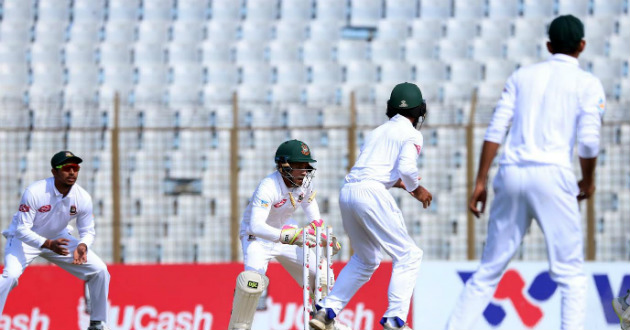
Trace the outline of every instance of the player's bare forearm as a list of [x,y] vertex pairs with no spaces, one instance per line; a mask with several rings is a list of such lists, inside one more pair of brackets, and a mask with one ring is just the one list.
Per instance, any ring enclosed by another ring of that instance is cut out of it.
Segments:
[[591,158],[580,158],[580,163],[582,175],[582,179],[578,183],[580,191],[577,197],[579,200],[588,199],[594,194],[595,190],[595,170],[597,161],[597,157]]
[[485,186],[487,184],[488,176],[489,169],[491,164],[497,153],[500,144],[488,141],[484,141],[481,154],[479,163],[479,167],[476,181],[477,185],[482,184]]

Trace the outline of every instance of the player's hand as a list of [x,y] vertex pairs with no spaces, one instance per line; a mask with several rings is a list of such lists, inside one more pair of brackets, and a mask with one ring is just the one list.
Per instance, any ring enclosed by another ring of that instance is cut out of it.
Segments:
[[[487,187],[483,184],[476,184],[475,188],[469,202],[469,209],[478,219],[480,216],[480,214],[484,212],[486,203],[487,195]],[[479,210],[477,206],[481,202],[481,209]]]
[[77,247],[74,252],[74,255],[73,264],[79,264],[77,265],[83,264],[87,262],[87,248],[86,244],[82,243],[80,243]]
[[[406,190],[406,187],[402,179],[398,179],[394,184],[393,187],[404,189]],[[422,180],[421,179],[420,175],[419,177],[418,175],[418,181]]]
[[432,194],[427,190],[423,187],[419,185],[414,191],[410,192],[411,195],[416,199],[421,202],[422,202],[423,206],[425,209],[431,205],[432,198]]
[[340,243],[338,241],[336,236],[331,235],[332,237],[332,241],[331,239],[332,245],[332,249],[333,247],[332,254],[333,256],[337,254],[338,254],[342,247]]
[[[280,237],[280,242],[284,244],[297,245],[301,247],[304,245],[302,234],[305,229],[313,229],[308,226],[305,228],[297,228],[296,226],[286,225],[282,227]],[[310,247],[316,245],[316,241],[315,236],[307,232],[307,240],[306,244]]]
[[594,193],[596,189],[593,181],[592,180],[586,181],[588,180],[580,180],[578,183],[579,190],[580,190],[578,195],[577,196],[578,201],[579,201],[590,198]]
[[49,240],[51,239],[46,240],[42,247],[50,250],[56,253],[64,256],[69,254],[67,247],[69,240],[65,238],[61,238],[54,240]]

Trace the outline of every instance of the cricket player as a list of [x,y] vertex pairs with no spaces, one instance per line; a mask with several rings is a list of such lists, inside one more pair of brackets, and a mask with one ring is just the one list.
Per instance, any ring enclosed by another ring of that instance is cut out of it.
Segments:
[[[587,281],[583,268],[583,237],[578,201],[589,198],[595,191],[595,169],[599,148],[601,122],[605,107],[605,94],[601,83],[596,77],[580,69],[577,58],[585,47],[583,24],[577,17],[567,15],[554,18],[549,27],[547,48],[552,55],[547,61],[518,69],[509,77],[485,135],[475,187],[469,203],[469,210],[478,217],[485,209],[489,168],[500,145],[508,132],[498,172],[494,180],[495,197],[490,210],[487,240],[479,268],[467,282],[447,325],[447,329],[473,329],[476,321],[488,304],[505,269],[519,246],[533,219],[537,221],[545,236],[551,277],[559,286],[561,294],[561,329],[574,330],[584,329]],[[573,150],[576,141],[581,168],[582,180],[577,181],[571,166]]]
[[404,188],[426,208],[431,204],[432,196],[418,181],[418,171],[416,163],[423,146],[423,137],[416,127],[420,120],[424,121],[426,105],[420,90],[415,84],[404,83],[396,85],[387,104],[387,114],[389,121],[373,130],[362,147],[359,157],[348,175],[340,192],[339,201],[344,228],[350,239],[354,253],[347,265],[343,268],[331,293],[315,307],[319,310],[309,324],[315,330],[326,330],[361,286],[368,281],[382,259],[381,248],[393,259],[393,269],[388,294],[389,307],[380,322],[385,330],[400,329],[412,330],[405,322],[409,312],[410,302],[419,270],[423,252],[408,234],[402,214],[393,197],[387,190],[392,187]]
[[618,297],[612,300],[612,305],[615,312],[620,320],[621,330],[630,330],[630,308],[628,308],[630,304],[630,291],[629,289],[625,296]]
[[[324,227],[312,182],[315,170],[311,164],[317,162],[312,157],[310,149],[303,141],[292,140],[281,143],[275,154],[276,170],[263,179],[255,190],[243,216],[240,234],[242,246],[245,271],[238,276],[229,329],[250,329],[258,299],[270,281],[265,275],[269,263],[273,257],[286,269],[299,285],[303,285],[302,273],[303,263],[302,245],[316,246],[315,227]],[[297,222],[291,217],[298,207],[302,208],[310,223],[303,228],[297,226]],[[310,287],[315,288],[317,261],[314,252],[310,251]],[[341,247],[333,237],[333,253],[337,253]],[[302,233],[306,229],[308,242],[302,242]]]
[[[9,293],[18,283],[19,278],[27,267],[36,257],[40,256],[64,269],[87,283],[91,297],[91,310],[89,330],[107,330],[107,302],[110,278],[107,267],[97,254],[89,249],[95,237],[94,221],[92,200],[89,194],[76,183],[82,159],[68,151],[61,151],[52,156],[51,163],[53,177],[35,182],[26,188],[23,194],[18,211],[14,216],[9,228],[1,233],[7,238],[4,259],[4,268],[0,282],[0,315],[3,310]],[[75,238],[68,232],[67,227],[70,221],[75,218],[80,238]]]

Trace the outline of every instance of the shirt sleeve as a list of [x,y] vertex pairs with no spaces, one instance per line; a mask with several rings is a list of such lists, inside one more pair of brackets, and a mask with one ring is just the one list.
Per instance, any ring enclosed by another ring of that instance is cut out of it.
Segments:
[[403,183],[404,183],[406,190],[410,192],[414,190],[418,187],[418,177],[417,160],[422,148],[422,140],[417,141],[413,139],[405,142],[402,147],[401,150],[397,167],[397,170]]
[[308,221],[318,220],[321,219],[321,216],[318,204],[316,199],[315,199],[317,192],[312,189],[309,194],[305,198],[305,199],[301,204],[306,216]]
[[85,205],[82,205],[81,209],[78,215],[76,222],[80,240],[79,243],[84,243],[89,248],[94,241],[95,237],[95,231],[93,209],[93,205],[91,197],[87,196],[85,201]]
[[499,144],[503,142],[514,115],[515,104],[516,100],[516,72],[507,80],[500,99],[495,109],[490,123],[486,131],[484,139],[486,141],[493,142]]
[[33,247],[40,249],[42,245],[46,242],[46,238],[32,231],[33,223],[37,210],[37,203],[35,198],[28,188],[23,193],[18,212],[16,215],[17,219],[17,226],[15,236],[23,242]]
[[250,223],[250,230],[252,235],[274,242],[278,242],[280,238],[280,234],[281,230],[267,224],[267,220],[269,216],[271,208],[272,196],[269,194],[263,191],[259,188],[253,196]]
[[593,158],[597,156],[599,152],[600,136],[600,131],[602,119],[605,109],[605,104],[606,100],[604,91],[600,81],[593,77],[585,86],[585,88],[581,95],[579,103],[580,105],[580,112],[577,124],[577,149],[578,155],[582,158]]

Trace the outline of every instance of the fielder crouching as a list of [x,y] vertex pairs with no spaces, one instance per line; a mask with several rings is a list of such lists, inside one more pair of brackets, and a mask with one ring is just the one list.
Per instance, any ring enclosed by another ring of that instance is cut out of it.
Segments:
[[[229,330],[247,330],[251,329],[258,300],[270,281],[265,275],[269,263],[273,257],[286,269],[299,285],[303,285],[302,271],[303,257],[302,245],[304,245],[302,233],[306,229],[308,245],[315,246],[315,227],[324,227],[316,199],[316,193],[311,184],[315,170],[310,164],[317,162],[312,157],[309,147],[303,141],[292,140],[282,143],[278,148],[275,155],[276,170],[263,179],[255,190],[243,216],[240,232],[245,270],[237,278]],[[310,223],[304,227],[298,227],[292,216],[298,207],[301,207]],[[309,284],[311,288],[315,288],[316,257],[311,250]],[[333,254],[338,252],[341,247],[333,237]],[[340,324],[334,327],[341,328]]]
[[[0,283],[0,314],[1,314],[10,291],[18,284],[18,280],[26,268],[36,257],[40,256],[53,263],[86,282],[91,296],[90,311],[90,324],[87,330],[107,330],[107,302],[110,278],[106,264],[89,248],[94,240],[95,236],[93,209],[91,196],[76,183],[82,160],[69,151],[61,151],[52,156],[51,163],[53,177],[35,182],[28,186],[22,196],[20,205],[8,229],[1,233],[7,238],[4,257],[4,267]],[[76,239],[67,230],[69,222],[75,218],[80,238]]]

